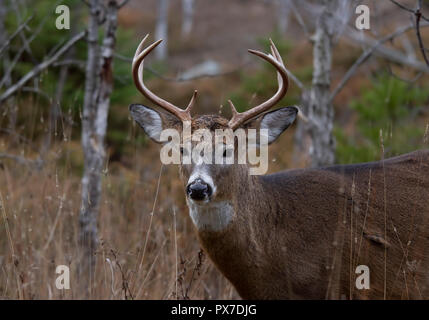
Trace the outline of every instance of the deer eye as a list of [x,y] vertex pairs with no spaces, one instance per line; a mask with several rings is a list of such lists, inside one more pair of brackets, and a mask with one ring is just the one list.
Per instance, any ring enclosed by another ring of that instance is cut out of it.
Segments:
[[223,157],[225,158],[233,156],[234,152],[234,149],[230,146],[225,146],[223,152]]
[[181,156],[186,155],[186,149],[184,147],[180,147],[180,154],[183,155]]

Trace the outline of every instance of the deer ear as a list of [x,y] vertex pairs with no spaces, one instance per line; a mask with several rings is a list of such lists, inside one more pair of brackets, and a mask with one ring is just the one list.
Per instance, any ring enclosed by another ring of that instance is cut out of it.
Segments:
[[298,108],[291,106],[293,107],[285,107],[274,110],[260,115],[246,124],[244,128],[249,128],[264,129],[268,130],[268,143],[270,144],[276,140],[295,120],[298,113]]
[[153,109],[142,105],[136,104],[131,104],[129,107],[130,113],[132,117],[143,129],[148,136],[157,143],[161,143],[160,138],[161,132],[165,129],[174,127],[180,124],[180,120],[173,115],[162,112],[157,111]]

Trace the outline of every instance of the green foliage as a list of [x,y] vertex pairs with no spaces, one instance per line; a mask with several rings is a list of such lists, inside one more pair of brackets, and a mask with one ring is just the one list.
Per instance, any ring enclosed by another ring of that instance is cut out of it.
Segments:
[[421,146],[423,133],[423,129],[415,126],[413,115],[417,114],[419,107],[429,98],[429,90],[409,84],[387,75],[380,75],[372,81],[372,87],[363,89],[360,98],[352,101],[351,106],[357,113],[357,133],[355,137],[347,138],[343,131],[336,127],[335,132],[337,143],[337,159],[340,163],[363,162],[376,160],[382,155],[381,148],[381,133],[386,157],[408,152]]
[[[242,83],[241,87],[236,91],[230,94],[231,99],[239,112],[245,111],[246,109],[260,101],[264,101],[271,97],[278,87],[277,78],[273,66],[264,62],[261,69],[249,75],[248,73],[242,72],[240,75],[240,83]],[[287,60],[287,55],[290,51],[292,47],[291,43],[287,41],[277,33],[274,33],[271,37],[283,59]],[[299,100],[298,92],[293,92],[293,89],[287,96],[280,101],[279,105],[290,105],[295,103]],[[263,46],[265,52],[270,52],[270,44],[268,38],[259,39],[259,43]],[[256,97],[258,101],[254,101]]]
[[[27,29],[24,29],[25,35],[29,42],[30,52],[22,51],[23,45],[21,37],[15,37],[11,43],[8,52],[11,62],[21,50],[22,52],[20,56],[12,70],[11,76],[14,83],[54,52],[74,34],[87,28],[88,16],[88,8],[82,0],[66,0],[62,1],[42,0],[31,2],[31,6],[17,4],[20,14],[19,18],[11,7],[12,0],[5,2],[11,8],[5,22],[6,31],[9,35],[13,33],[23,21],[32,16]],[[128,134],[128,130],[124,129],[129,127],[128,105],[134,96],[140,100],[140,96],[135,89],[131,76],[131,63],[128,59],[115,58],[113,63],[114,87],[111,98],[111,106],[109,114],[109,127],[106,138],[109,145],[114,151],[122,154]],[[79,41],[70,52],[70,56],[65,55],[58,60],[74,60],[81,63],[69,65],[67,76],[60,105],[64,114],[71,113],[74,117],[74,122],[77,126],[73,129],[73,139],[80,140],[80,118],[84,95],[85,75],[85,63],[87,56],[87,45],[85,41]],[[38,90],[48,97],[55,97],[61,68],[57,66],[52,66],[39,76],[37,86]],[[121,56],[130,58],[134,55],[135,47],[135,41],[134,30],[119,27],[117,31],[116,52]],[[54,24],[58,16],[55,12],[55,8],[62,3],[70,8],[71,21],[70,22],[71,30],[58,30]],[[44,103],[38,104],[40,112],[45,119],[49,116],[51,105],[49,100],[43,100]],[[20,109],[18,123],[24,127],[28,119],[28,110]],[[23,100],[31,96],[39,98],[36,93],[32,92],[21,91],[18,97]],[[166,68],[165,64],[160,64],[152,67],[160,73],[164,73]],[[0,63],[0,74],[4,74],[9,65]],[[101,42],[104,30],[103,25],[100,29],[99,41]],[[144,75],[147,82],[153,75],[148,72]],[[33,86],[34,82],[30,81],[26,86]]]
[[[18,16],[12,8],[11,0],[9,3],[9,13],[5,21],[5,26],[8,34],[12,34],[17,29],[20,24],[31,16],[32,18],[28,24],[28,28],[24,29],[25,36],[28,42],[28,46],[29,50],[23,50],[23,41],[20,36],[14,37],[8,50],[8,56],[12,63],[0,67],[0,73],[6,72],[8,68],[13,65],[12,61],[20,54],[16,64],[13,68],[11,73],[12,81],[15,82],[22,77],[28,72],[33,69],[35,65],[43,61],[46,57],[54,52],[71,37],[71,30],[58,30],[54,24],[58,16],[55,12],[56,6],[62,4],[66,5],[70,8],[71,16],[71,25],[80,26],[75,28],[77,32],[81,31],[85,15],[79,14],[84,10],[81,10],[82,4],[80,0],[67,0],[54,2],[49,0],[39,0],[31,3],[31,6],[15,4],[18,8],[20,15]],[[58,80],[60,67],[52,67],[40,75],[38,86],[41,92],[45,93],[49,96],[55,96],[56,87]],[[84,77],[83,70],[71,65],[68,80],[65,89],[65,100],[75,101],[76,89],[82,85]],[[84,59],[86,56],[86,46],[82,41],[77,43],[73,49],[76,56]],[[21,96],[25,97],[25,93],[21,91]],[[45,112],[50,110],[47,105]]]

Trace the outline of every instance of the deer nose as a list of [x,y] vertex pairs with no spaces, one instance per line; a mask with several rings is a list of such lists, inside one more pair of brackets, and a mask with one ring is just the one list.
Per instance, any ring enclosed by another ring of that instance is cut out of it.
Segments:
[[212,189],[209,184],[208,184],[201,179],[196,179],[196,180],[189,184],[188,185],[186,189],[187,194],[191,199],[196,200],[203,200],[209,198],[212,194]]

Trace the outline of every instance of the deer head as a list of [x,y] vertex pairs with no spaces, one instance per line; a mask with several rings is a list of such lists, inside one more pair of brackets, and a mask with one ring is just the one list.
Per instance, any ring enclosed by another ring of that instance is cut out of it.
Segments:
[[[183,137],[183,126],[188,125],[192,134],[196,133],[201,129],[207,129],[215,138],[217,129],[230,129],[234,134],[239,128],[247,132],[251,129],[259,131],[265,130],[268,144],[276,140],[284,130],[288,128],[296,118],[298,111],[297,107],[285,107],[269,112],[268,110],[281,100],[287,91],[289,82],[286,70],[275,44],[271,40],[271,55],[249,49],[249,52],[267,61],[276,68],[278,77],[278,90],[270,99],[255,107],[241,113],[238,112],[231,101],[232,118],[230,120],[218,115],[205,115],[192,117],[191,112],[196,100],[197,91],[195,91],[187,107],[182,109],[164,100],[153,93],[145,86],[143,79],[143,60],[162,40],[157,41],[145,49],[143,47],[147,35],[139,45],[135,54],[132,65],[132,72],[134,81],[137,88],[144,96],[161,109],[157,110],[138,104],[131,104],[130,111],[132,116],[150,138],[157,143],[162,143],[161,138],[162,131],[166,129],[175,129],[182,134],[180,150],[182,157],[186,157],[190,151],[185,145],[193,147],[196,142],[189,136]],[[227,145],[225,140],[219,141],[214,138],[210,141],[211,150],[215,150],[218,143],[222,144],[222,156],[226,157],[232,152],[234,161],[228,164],[208,164],[193,156],[191,162],[187,164],[181,162],[180,169],[188,204],[192,206],[214,206],[227,203],[230,199],[234,185],[247,182],[249,168],[248,163],[238,163],[238,155],[237,138]]]

